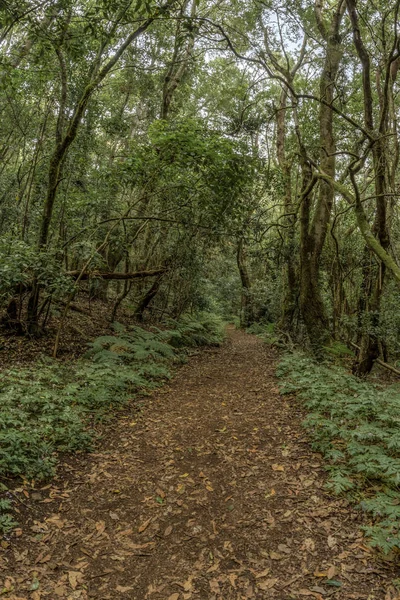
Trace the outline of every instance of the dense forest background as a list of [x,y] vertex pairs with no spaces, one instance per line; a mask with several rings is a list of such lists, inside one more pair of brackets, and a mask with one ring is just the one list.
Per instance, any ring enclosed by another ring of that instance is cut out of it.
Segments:
[[287,2],[284,6],[273,1],[111,2],[73,0],[34,2],[2,2],[1,72],[0,295],[4,329],[36,338],[51,328],[57,330],[56,355],[66,316],[78,298],[109,301],[108,321],[116,321],[120,310],[127,307],[135,321],[157,321],[205,309],[229,318],[238,314],[245,327],[260,320],[273,322],[282,339],[310,347],[317,357],[335,340],[350,344],[355,352],[354,371],[362,376],[370,371],[376,359],[396,361],[400,350],[398,186],[398,77],[399,57],[398,2]]

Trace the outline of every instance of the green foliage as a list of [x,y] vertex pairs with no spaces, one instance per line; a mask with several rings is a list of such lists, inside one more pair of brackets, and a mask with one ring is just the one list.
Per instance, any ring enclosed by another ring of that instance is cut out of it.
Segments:
[[304,422],[312,437],[314,449],[324,454],[328,461],[329,481],[327,486],[336,493],[348,493],[353,500],[357,500],[359,507],[370,515],[371,523],[364,528],[373,545],[387,552],[400,546],[400,400],[399,385],[382,388],[349,375],[343,368],[314,363],[309,357],[299,354],[285,356],[278,367],[278,375],[282,378],[281,393],[296,393],[310,412]]
[[38,253],[36,249],[31,247],[24,242],[5,236],[0,238],[0,303],[9,297],[9,295],[14,293],[19,283],[23,286],[30,283],[34,277],[46,290],[49,293],[53,292],[62,293],[68,292],[71,288],[72,282],[70,278],[60,273],[60,266],[57,261],[56,257],[47,252]]
[[275,323],[263,322],[256,322],[246,329],[247,333],[254,334],[258,336],[265,343],[271,345],[280,345],[280,340],[279,336],[275,333],[276,327]]
[[175,329],[170,343],[176,348],[187,347],[212,346],[217,346],[221,344],[225,336],[225,324],[220,316],[210,313],[200,313],[196,316],[188,315],[183,316],[181,320],[175,323]]
[[[13,508],[11,500],[7,497],[0,497],[0,532],[6,533],[16,526],[17,522],[13,520],[12,513]],[[9,492],[7,492],[7,487],[0,483],[0,492],[6,492],[9,496]]]
[[91,447],[93,433],[86,426],[89,415],[95,416],[95,420],[101,419],[125,401],[128,396],[136,391],[153,387],[169,376],[169,371],[164,363],[174,358],[174,350],[162,340],[168,336],[167,332],[148,332],[136,327],[129,330],[120,329],[118,337],[104,336],[97,339],[92,343],[85,360],[79,361],[75,366],[41,363],[35,365],[33,369],[8,370],[0,375],[0,443],[2,450],[0,461],[0,475],[9,474],[39,478],[45,478],[53,473],[56,460],[55,451],[70,451]]
[[[171,376],[169,366],[177,357],[177,348],[219,344],[223,338],[224,324],[218,317],[205,313],[195,317],[184,317],[181,322],[173,323],[174,329],[162,330],[154,328],[150,331],[137,327],[126,328],[118,323],[114,325],[116,335],[102,336],[91,342],[86,357],[73,364],[61,364],[54,362],[39,362],[31,368],[11,369],[0,374],[0,476],[21,476],[40,480],[53,476],[57,460],[57,452],[68,452],[91,449],[96,435],[95,425],[101,420],[112,417],[117,409],[137,394],[158,386]],[[13,527],[13,520],[9,514],[10,504],[8,500],[0,500],[0,532]]]
[[338,358],[347,356],[354,357],[354,352],[351,350],[344,344],[338,341],[334,341],[329,345],[324,348],[326,352],[334,357],[338,357]]

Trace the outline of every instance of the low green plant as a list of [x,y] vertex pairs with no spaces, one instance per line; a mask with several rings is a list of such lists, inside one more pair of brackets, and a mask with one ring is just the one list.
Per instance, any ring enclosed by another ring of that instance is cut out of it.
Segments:
[[323,454],[328,462],[329,479],[328,486],[336,493],[346,493],[370,518],[370,523],[364,527],[372,545],[386,552],[400,547],[400,391],[399,385],[381,387],[359,379],[347,373],[344,368],[325,364],[317,364],[307,356],[297,353],[283,357],[276,373],[282,378],[281,394],[295,393],[304,403],[309,412],[304,424],[309,431],[313,441],[313,448]]
[[0,532],[6,533],[15,527],[17,523],[12,516],[12,509],[13,511],[12,502],[8,499],[4,498],[0,498]]
[[87,427],[89,416],[92,423],[111,414],[135,392],[156,386],[171,375],[166,363],[174,360],[175,352],[168,342],[171,332],[149,332],[137,327],[126,329],[116,324],[118,336],[100,336],[90,346],[85,358],[70,365],[48,362],[37,363],[31,368],[4,371],[0,376],[0,475],[22,475],[32,478],[43,479],[53,474],[56,457],[55,451],[70,451],[90,448],[93,440],[93,431]]
[[279,336],[276,332],[276,327],[275,323],[267,322],[258,322],[254,323],[246,329],[246,332],[252,334],[256,335],[265,343],[269,345],[281,346],[281,340]]
[[353,357],[355,356],[354,352],[341,342],[337,341],[333,341],[330,345],[324,348],[326,352],[334,358]]
[[[102,336],[90,343],[85,357],[73,363],[63,364],[48,359],[23,369],[10,369],[0,374],[0,476],[20,476],[31,479],[42,480],[52,476],[57,462],[57,453],[91,449],[96,435],[95,424],[115,414],[116,410],[137,394],[160,385],[171,376],[170,364],[179,358],[180,348],[220,343],[223,338],[223,322],[213,315],[203,314],[196,317],[186,317],[177,323],[173,323],[174,329],[163,330],[155,328],[148,331],[139,327],[125,327],[119,324],[114,325],[115,335]],[[0,532],[8,530],[13,524],[8,500],[0,501]]]
[[213,346],[219,346],[223,341],[225,337],[225,322],[221,317],[212,313],[203,312],[196,315],[185,315],[178,321],[170,321],[169,326],[174,328],[170,342],[175,348],[190,347]]

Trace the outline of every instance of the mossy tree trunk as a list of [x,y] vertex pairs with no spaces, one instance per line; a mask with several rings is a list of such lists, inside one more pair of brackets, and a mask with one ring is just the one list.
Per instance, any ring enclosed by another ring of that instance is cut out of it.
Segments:
[[[320,262],[330,221],[334,196],[334,188],[327,182],[320,182],[315,203],[312,190],[306,191],[312,180],[311,169],[304,156],[302,163],[303,175],[303,191],[300,210],[301,275],[300,280],[300,300],[301,312],[314,353],[320,357],[322,348],[330,338],[329,325],[321,289],[320,274]],[[315,10],[318,27],[326,45],[324,64],[320,79],[320,96],[321,100],[319,118],[320,156],[320,165],[322,170],[334,180],[336,168],[336,145],[333,127],[333,111],[331,107],[334,101],[335,84],[342,56],[340,29],[345,7],[344,2],[339,0],[328,27],[320,10],[320,4],[316,2]]]

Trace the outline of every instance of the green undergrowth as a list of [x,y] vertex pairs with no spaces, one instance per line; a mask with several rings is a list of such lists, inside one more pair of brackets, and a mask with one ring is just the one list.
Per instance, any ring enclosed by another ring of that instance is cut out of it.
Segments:
[[280,345],[280,338],[276,331],[276,327],[275,323],[265,322],[256,322],[249,326],[246,330],[247,333],[256,335],[258,337],[265,343],[269,345]]
[[381,387],[349,375],[343,367],[315,363],[312,359],[299,353],[284,356],[279,365],[277,373],[282,380],[281,394],[295,393],[309,411],[304,423],[313,441],[313,448],[325,456],[329,474],[328,487],[337,494],[346,494],[359,508],[367,513],[369,523],[364,528],[371,544],[387,553],[400,547],[400,385]]
[[[149,331],[139,327],[126,327],[115,323],[113,335],[99,337],[90,344],[87,353],[82,359],[67,364],[45,359],[27,368],[9,369],[0,373],[0,476],[5,484],[10,478],[21,477],[25,480],[44,480],[54,475],[58,452],[90,451],[96,438],[96,424],[113,416],[128,400],[162,384],[171,377],[171,365],[184,359],[186,348],[217,344],[223,340],[224,328],[222,321],[212,315],[203,314],[196,317],[185,317],[179,322],[171,322],[167,330],[153,328]],[[12,515],[12,501],[5,485],[0,483],[0,531],[6,531],[14,526]]]
[[167,324],[172,328],[175,333],[170,342],[176,348],[188,347],[217,346],[221,344],[225,337],[225,323],[221,317],[212,313],[199,313],[195,319],[190,315],[184,316],[178,321],[171,321]]

